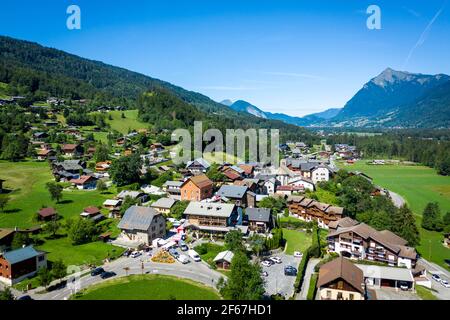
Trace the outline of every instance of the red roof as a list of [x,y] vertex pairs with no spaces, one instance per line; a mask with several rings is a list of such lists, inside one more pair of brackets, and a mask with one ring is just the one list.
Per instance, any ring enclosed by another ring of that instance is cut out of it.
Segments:
[[224,175],[231,180],[233,180],[233,181],[241,178],[241,176],[235,171],[231,169],[228,169],[224,172],[223,173]]
[[82,176],[78,179],[72,179],[70,182],[74,184],[80,185],[84,185],[86,183],[90,180],[91,180],[92,176]]
[[277,191],[292,191],[303,190],[303,188],[301,187],[299,187],[288,185],[277,186]]
[[100,213],[100,209],[99,209],[96,207],[91,206],[86,208],[85,208],[83,212],[88,213],[90,215],[92,215]]
[[39,213],[40,216],[46,218],[44,217],[49,217],[55,215],[56,215],[56,210],[54,208],[50,208],[51,207],[47,208],[44,208],[40,209],[38,213]]

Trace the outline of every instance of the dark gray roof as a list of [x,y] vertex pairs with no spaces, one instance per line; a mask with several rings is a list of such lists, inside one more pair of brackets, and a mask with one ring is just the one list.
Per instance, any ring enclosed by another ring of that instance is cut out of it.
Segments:
[[248,220],[251,221],[265,222],[269,222],[270,220],[271,210],[268,208],[247,208],[246,211],[246,215],[248,216]]
[[118,224],[118,228],[122,229],[131,230],[140,230],[144,231],[148,230],[151,225],[153,218],[159,214],[155,209],[148,207],[137,206],[133,206],[126,210],[124,215],[122,219]]
[[34,258],[41,254],[32,247],[33,246],[29,246],[27,247],[26,247],[11,251],[3,253],[3,255],[4,259],[8,261],[10,264],[14,264],[23,261],[33,258]]
[[247,191],[248,187],[244,186],[226,185],[225,185],[221,187],[217,193],[218,196],[235,199],[240,199],[244,196]]
[[65,160],[65,161],[57,163],[58,166],[61,166],[64,170],[69,171],[77,170],[81,170],[84,168],[80,165],[80,161],[78,160]]

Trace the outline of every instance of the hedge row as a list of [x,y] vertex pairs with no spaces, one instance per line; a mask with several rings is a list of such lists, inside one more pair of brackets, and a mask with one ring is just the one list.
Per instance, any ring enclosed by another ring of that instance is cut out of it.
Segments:
[[311,277],[309,287],[307,296],[307,300],[314,300],[315,298],[316,293],[317,289],[318,274],[317,273],[313,273]]

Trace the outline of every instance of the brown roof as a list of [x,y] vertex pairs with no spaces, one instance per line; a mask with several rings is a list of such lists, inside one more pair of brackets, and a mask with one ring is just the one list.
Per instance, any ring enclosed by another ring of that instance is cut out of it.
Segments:
[[51,151],[52,150],[46,149],[41,149],[37,151],[37,155],[40,156],[44,156],[48,155]]
[[74,150],[79,146],[76,144],[65,144],[60,148],[64,151],[70,151]]
[[246,165],[243,164],[239,165],[239,169],[240,167],[243,171],[244,169],[245,174],[248,175],[252,174],[252,173],[254,169],[255,168],[251,165]]
[[403,248],[402,256],[409,257],[415,257],[416,253],[414,248],[406,247],[397,243],[401,242],[406,243],[406,240],[396,235],[393,235],[390,231],[381,232],[376,230],[363,222],[358,225],[346,228],[342,228],[332,232],[330,232],[328,236],[330,237],[338,235],[342,233],[353,232],[365,239],[371,238],[373,240],[379,243],[395,253],[401,255],[401,251]]
[[400,248],[400,252],[397,254],[401,257],[410,259],[414,260],[417,259],[417,253],[415,249],[411,247],[403,246],[397,246]]
[[194,176],[189,178],[185,183],[189,181],[192,181],[197,187],[201,189],[212,186],[213,184],[213,183],[206,175],[202,174],[200,175]]
[[345,228],[351,227],[357,225],[359,222],[350,218],[351,217],[345,217],[336,221],[331,221],[328,226],[332,229]]
[[43,208],[38,211],[38,212],[40,216],[46,218],[44,217],[49,217],[55,215],[56,215],[56,210],[53,208],[49,207],[47,208]]
[[385,230],[378,232],[383,235],[384,239],[385,239],[391,243],[394,244],[402,246],[405,246],[407,243],[407,241],[392,232],[388,230]]
[[228,169],[222,173],[224,174],[224,175],[231,180],[234,180],[241,179],[241,176],[232,169]]
[[85,208],[83,212],[85,212],[91,215],[95,214],[100,213],[100,210],[96,207],[91,206],[86,208]]
[[363,294],[364,292],[362,285],[364,281],[363,271],[342,256],[325,264],[320,268],[319,272],[319,276],[317,284],[318,287],[321,287],[333,281],[338,279],[342,279],[350,285],[356,290]]
[[14,233],[15,231],[12,229],[0,229],[0,240]]

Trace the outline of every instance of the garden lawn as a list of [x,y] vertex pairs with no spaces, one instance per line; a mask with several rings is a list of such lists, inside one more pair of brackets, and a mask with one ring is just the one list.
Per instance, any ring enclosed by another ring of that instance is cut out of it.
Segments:
[[25,228],[39,224],[33,220],[36,213],[42,206],[47,206],[54,207],[63,218],[78,217],[85,207],[92,206],[101,206],[104,201],[111,195],[101,193],[97,191],[84,191],[80,190],[64,191],[61,203],[57,204],[50,199],[49,193],[45,186],[47,182],[54,181],[49,166],[46,162],[33,162],[0,162],[0,178],[6,180],[4,184],[4,189],[11,190],[9,194],[11,200],[5,209],[5,213],[0,213],[0,227],[12,228],[16,227]]
[[[210,243],[205,243],[202,245],[207,247],[207,252],[204,254],[199,254],[202,260],[210,264],[213,264],[213,260],[217,255],[219,253],[226,250],[224,246],[219,245]],[[196,247],[194,247],[194,250],[196,250]]]
[[87,289],[81,293],[81,297],[74,297],[74,299],[85,300],[167,300],[171,299],[182,300],[220,300],[219,294],[213,289],[192,281],[174,277],[158,275],[136,275],[112,280],[111,280]]
[[312,241],[311,234],[307,234],[306,232],[294,230],[283,228],[283,236],[286,241],[285,253],[292,256],[294,252],[297,251],[304,253],[309,246],[311,245]]
[[429,289],[425,287],[418,285],[416,285],[415,288],[418,296],[423,300],[440,300],[433,294],[432,290]]
[[[392,165],[369,165],[364,161],[359,161],[353,165],[345,165],[339,162],[339,166],[349,171],[360,171],[366,173],[374,179],[374,184],[379,185],[399,194],[405,199],[416,216],[418,226],[420,227],[421,223],[421,217],[426,204],[430,202],[438,202],[440,206],[442,214],[450,211],[450,177],[438,175],[435,170],[424,166]],[[449,269],[443,259],[450,259],[450,250],[442,245],[443,237],[442,233],[430,231],[420,228],[421,241],[420,245],[416,247],[418,252],[426,259],[436,263],[445,268]]]
[[37,247],[37,249],[48,252],[48,260],[53,261],[60,259],[67,265],[74,265],[101,264],[105,258],[115,258],[119,256],[123,253],[124,249],[101,241],[93,242],[85,244],[74,246],[68,237],[62,237],[58,239],[47,240],[44,244]]

